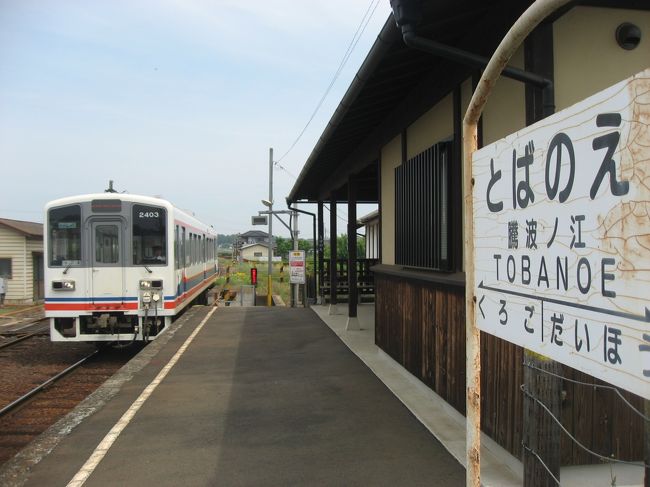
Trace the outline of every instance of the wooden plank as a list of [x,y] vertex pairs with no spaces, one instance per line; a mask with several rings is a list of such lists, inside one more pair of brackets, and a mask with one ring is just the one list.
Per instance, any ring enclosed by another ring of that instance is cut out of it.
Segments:
[[437,387],[436,392],[443,397],[450,398],[447,389],[447,379],[445,371],[445,364],[447,353],[446,340],[447,342],[447,326],[443,312],[442,302],[444,297],[442,293],[436,290],[435,293],[436,312],[435,316],[436,324],[436,381]]
[[[433,285],[380,275],[375,278],[377,291],[376,314],[376,343],[392,357],[409,369],[457,410],[464,413],[465,401],[464,294]],[[483,396],[482,401],[482,422],[484,431],[515,456],[521,457],[523,398],[518,386],[523,382],[523,352],[521,348],[487,335],[481,335]],[[603,425],[594,420],[593,402],[601,403],[596,415],[606,414],[610,449],[626,460],[640,460],[643,450],[642,420],[614,396],[594,396],[593,387],[572,384],[564,380],[563,388],[567,393],[560,414],[565,425],[586,445],[595,448],[593,437],[594,424],[602,429]],[[563,437],[560,450],[562,465],[588,464],[598,461]],[[566,377],[593,383],[594,379],[565,366],[561,372]],[[639,397],[626,393],[627,397],[641,409],[644,405]]]
[[466,350],[465,346],[466,340],[465,315],[465,300],[464,293],[453,292],[455,313],[450,321],[449,326],[456,334],[456,340],[455,365],[454,375],[456,382],[456,394],[454,403],[454,407],[465,415],[466,401],[466,363],[465,365]]
[[[560,380],[550,374],[558,375],[561,371],[560,364],[530,351],[525,351],[525,361],[533,367],[526,367],[524,374],[524,385],[527,392],[524,401],[524,431],[523,440],[525,445],[523,458],[524,470],[524,487],[557,487],[553,477],[560,479],[560,428],[551,416],[560,417],[560,399],[559,388]],[[535,369],[541,369],[550,373],[546,374]],[[540,403],[545,405],[548,411],[541,407]]]
[[[561,420],[563,425],[568,431],[573,432],[575,427],[574,407],[576,392],[575,388],[578,386],[568,381],[563,381],[562,389],[564,397],[561,406]],[[574,442],[564,433],[561,438],[561,465],[570,465],[573,461],[573,454]],[[571,379],[574,376],[573,369],[564,366],[561,368],[563,376]]]
[[423,338],[422,343],[423,351],[423,365],[422,369],[424,382],[431,388],[433,384],[432,370],[435,368],[432,364],[434,344],[432,340],[434,336],[433,331],[435,325],[431,311],[431,303],[430,294],[428,288],[424,287],[421,289],[422,297],[421,295],[423,311]]
[[[608,456],[612,453],[611,430],[611,418],[609,412],[609,405],[611,401],[609,392],[600,388],[594,389],[593,403],[592,433],[593,450],[597,453]],[[589,463],[593,463],[593,459],[590,459]]]
[[[593,445],[593,434],[592,421],[593,413],[594,391],[593,387],[583,386],[578,386],[574,398],[574,407],[575,429],[574,436],[582,443],[586,445]],[[591,461],[590,457],[584,450],[580,449],[576,446],[573,447],[573,462],[580,464],[587,464]],[[581,382],[594,382],[586,374],[575,371],[573,376]]]
[[523,395],[520,389],[520,385],[524,383],[523,370],[523,366],[524,352],[523,348],[515,346],[514,348],[515,358],[515,390],[513,391],[515,404],[513,421],[514,425],[512,448],[510,449],[511,453],[521,459],[522,455],[521,444],[523,432]]

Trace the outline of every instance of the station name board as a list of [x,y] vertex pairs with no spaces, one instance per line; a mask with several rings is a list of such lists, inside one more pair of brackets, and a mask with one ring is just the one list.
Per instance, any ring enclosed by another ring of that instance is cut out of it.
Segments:
[[484,331],[546,356],[646,398],[650,398],[650,70],[646,70],[554,115],[479,150],[473,154],[474,249],[476,312],[477,326]]

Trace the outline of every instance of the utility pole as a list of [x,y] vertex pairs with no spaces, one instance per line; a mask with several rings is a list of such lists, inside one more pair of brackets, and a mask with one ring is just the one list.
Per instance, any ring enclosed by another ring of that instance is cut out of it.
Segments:
[[269,243],[268,254],[268,266],[267,289],[267,306],[273,306],[272,295],[272,280],[273,264],[272,260],[273,254],[273,237],[272,232],[273,210],[273,148],[269,148],[269,153],[269,208],[268,229],[269,236],[268,245]]

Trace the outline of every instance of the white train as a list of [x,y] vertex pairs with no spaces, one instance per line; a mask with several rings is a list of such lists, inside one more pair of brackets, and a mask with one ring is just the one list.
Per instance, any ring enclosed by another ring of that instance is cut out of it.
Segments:
[[171,325],[172,318],[196,298],[205,299],[205,293],[214,283],[217,271],[216,233],[212,227],[203,223],[164,200],[151,197],[118,193],[100,193],[63,198],[48,203],[45,208],[45,315],[50,318],[50,335],[52,341],[120,342],[135,341],[150,341]]

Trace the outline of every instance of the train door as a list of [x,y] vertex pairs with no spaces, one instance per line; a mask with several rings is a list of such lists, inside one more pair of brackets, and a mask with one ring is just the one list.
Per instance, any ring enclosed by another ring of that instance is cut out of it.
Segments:
[[124,254],[123,245],[124,231],[120,220],[112,221],[92,221],[91,226],[91,256],[92,268],[91,277],[92,299],[95,304],[110,302],[123,302],[124,292]]
[[44,298],[44,260],[43,253],[39,252],[32,252],[33,278],[33,302],[42,301]]

